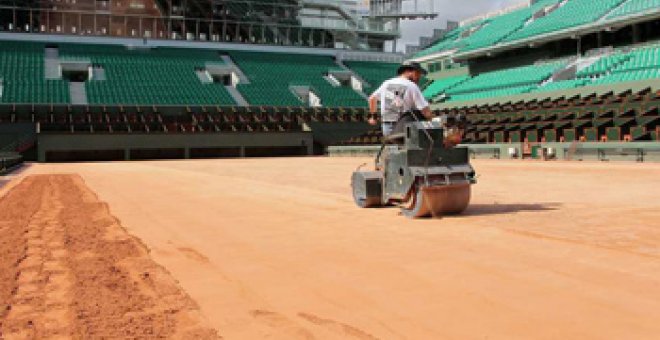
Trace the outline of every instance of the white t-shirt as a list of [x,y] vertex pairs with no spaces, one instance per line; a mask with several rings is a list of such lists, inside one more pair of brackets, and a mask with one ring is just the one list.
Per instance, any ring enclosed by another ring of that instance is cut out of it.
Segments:
[[380,109],[383,122],[396,122],[402,113],[409,112],[415,110],[422,110],[429,106],[417,84],[405,78],[397,77],[385,81],[371,96],[371,98],[375,97],[380,100]]

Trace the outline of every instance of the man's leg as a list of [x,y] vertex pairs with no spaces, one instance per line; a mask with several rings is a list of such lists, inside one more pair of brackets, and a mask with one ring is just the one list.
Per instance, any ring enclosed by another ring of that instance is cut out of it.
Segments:
[[383,137],[387,137],[388,136],[391,134],[394,127],[395,122],[382,122],[382,129]]
[[[384,141],[383,139],[383,143],[390,134],[391,134],[395,124],[394,122],[382,122],[382,130]],[[387,151],[388,147],[387,144],[383,149],[377,164],[376,165],[376,170],[380,170],[384,168],[385,160],[387,158],[388,150]]]
[[391,133],[396,134],[403,135],[405,132],[406,126],[410,123],[412,123],[417,121],[412,115],[412,113],[407,113],[402,115],[399,119],[392,127]]

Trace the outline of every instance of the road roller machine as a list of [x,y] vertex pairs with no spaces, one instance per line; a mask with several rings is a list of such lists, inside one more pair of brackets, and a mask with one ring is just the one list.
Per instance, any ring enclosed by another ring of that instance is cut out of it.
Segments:
[[389,138],[376,157],[375,170],[370,171],[360,168],[353,173],[351,182],[354,200],[359,207],[368,208],[391,206],[399,206],[403,215],[411,218],[430,217],[439,217],[463,212],[469,204],[471,192],[471,185],[476,183],[475,172],[469,162],[468,148],[455,146],[460,142],[464,126],[462,120],[453,118],[443,117],[428,121],[414,121],[406,124],[403,132]]

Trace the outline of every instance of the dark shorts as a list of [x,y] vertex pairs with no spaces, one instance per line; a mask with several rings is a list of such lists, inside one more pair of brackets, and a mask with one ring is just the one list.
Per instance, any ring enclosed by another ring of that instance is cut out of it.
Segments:
[[405,132],[405,128],[407,124],[418,121],[424,121],[426,120],[421,113],[417,112],[406,112],[399,118],[397,122],[393,123],[393,126],[388,134],[385,133],[385,129],[383,132],[384,136],[389,139],[393,139],[402,138]]

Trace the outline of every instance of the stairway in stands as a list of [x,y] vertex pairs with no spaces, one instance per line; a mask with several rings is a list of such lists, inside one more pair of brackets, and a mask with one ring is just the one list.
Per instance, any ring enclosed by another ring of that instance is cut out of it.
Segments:
[[81,82],[69,82],[69,88],[71,104],[78,105],[88,105],[85,83]]

